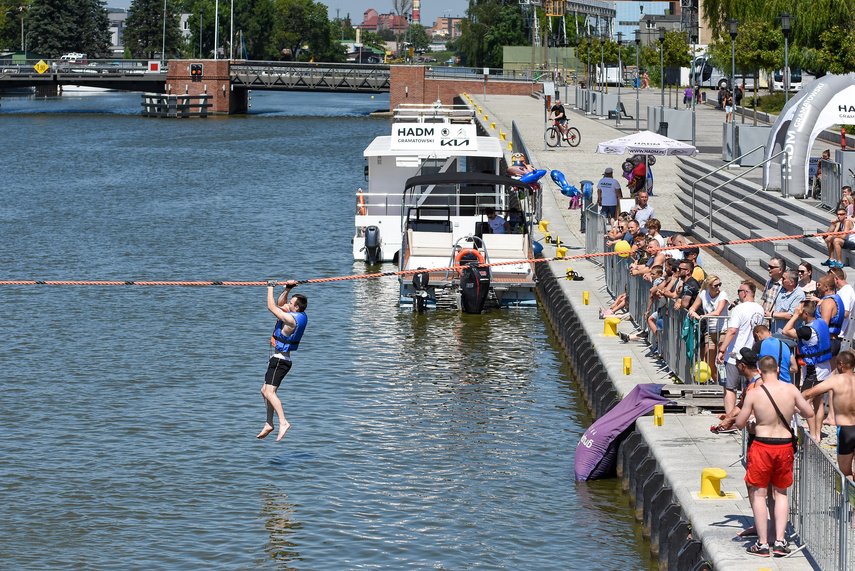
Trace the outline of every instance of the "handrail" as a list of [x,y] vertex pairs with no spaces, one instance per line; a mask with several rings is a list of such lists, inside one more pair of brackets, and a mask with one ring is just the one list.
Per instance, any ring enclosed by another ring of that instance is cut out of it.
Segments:
[[[729,180],[717,186],[710,191],[709,211],[709,220],[708,237],[712,237],[713,228],[712,224],[713,216],[713,212],[714,192],[726,185],[735,181],[741,178],[749,173],[753,170],[778,157],[787,154],[787,150],[783,150],[757,164]],[[747,196],[752,196],[756,193],[766,189],[762,188]],[[789,162],[785,160],[786,167],[789,171]],[[734,201],[724,206],[728,206],[737,201]],[[787,173],[787,178],[789,177],[789,173]],[[787,186],[785,184],[781,186]]]
[[758,150],[765,147],[765,145],[761,145],[751,150],[716,169],[707,174],[702,176],[692,183],[692,210],[691,221],[694,226],[695,220],[695,215],[696,211],[695,204],[695,200],[696,184],[716,173],[726,168],[745,157]]

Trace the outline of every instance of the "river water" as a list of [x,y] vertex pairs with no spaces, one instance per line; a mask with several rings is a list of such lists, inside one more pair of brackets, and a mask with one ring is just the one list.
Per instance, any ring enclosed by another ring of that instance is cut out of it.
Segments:
[[[255,440],[265,415],[260,392],[273,322],[261,287],[0,286],[0,475],[0,569],[603,569],[655,569],[617,481],[573,483],[573,450],[590,420],[559,348],[540,310],[498,311],[479,316],[437,312],[417,316],[396,308],[397,280],[393,277],[300,286],[309,299],[309,328],[280,392],[291,427],[282,442]],[[123,280],[253,280],[331,277],[365,272],[351,257],[353,193],[363,183],[361,149],[389,128],[387,120],[368,118],[368,112],[388,107],[388,97],[338,94],[255,94],[250,116],[193,120],[140,118],[139,94],[68,95],[50,99],[5,98],[0,101],[0,124],[5,152],[0,199],[0,279]]]

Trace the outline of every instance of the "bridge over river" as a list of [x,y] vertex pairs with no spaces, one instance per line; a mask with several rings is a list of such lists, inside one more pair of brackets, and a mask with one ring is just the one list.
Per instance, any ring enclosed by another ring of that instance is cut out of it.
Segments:
[[217,60],[171,60],[164,63],[139,60],[92,60],[74,63],[60,60],[13,62],[0,60],[0,91],[34,87],[40,95],[56,94],[65,84],[158,94],[183,95],[190,97],[206,96],[210,101],[210,112],[214,114],[242,113],[247,110],[249,90],[316,91],[358,93],[390,93],[391,108],[400,103],[422,103],[439,99],[448,102],[461,92],[485,90],[489,93],[525,93],[542,89],[540,72],[492,69],[485,75],[483,68],[434,67],[374,64],[239,61]]

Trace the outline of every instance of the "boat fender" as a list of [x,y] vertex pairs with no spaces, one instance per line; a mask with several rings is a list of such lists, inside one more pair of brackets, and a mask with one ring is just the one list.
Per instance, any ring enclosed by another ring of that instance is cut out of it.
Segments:
[[533,251],[536,256],[541,254],[543,250],[543,246],[540,242],[536,241],[532,242]]

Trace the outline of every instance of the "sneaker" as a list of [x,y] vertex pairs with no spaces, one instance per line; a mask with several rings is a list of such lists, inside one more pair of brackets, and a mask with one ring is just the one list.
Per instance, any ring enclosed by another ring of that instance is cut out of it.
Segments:
[[720,427],[719,425],[711,425],[710,431],[715,434],[726,434],[739,432],[737,428],[733,427],[725,429]]
[[621,332],[618,332],[618,334],[623,343],[628,343],[630,340],[629,335],[625,333]]
[[828,267],[832,266],[833,262],[830,258],[823,262],[821,262],[822,267],[823,266],[827,266]]
[[645,339],[648,338],[648,331],[642,331],[638,333],[638,336]]
[[770,549],[768,543],[760,544],[758,539],[754,544],[747,548],[747,553],[753,555],[761,557],[770,557]]
[[772,553],[776,556],[784,556],[789,555],[791,551],[788,546],[786,541],[775,541],[772,547]]
[[843,268],[844,268],[844,263],[841,261],[834,261],[834,263],[832,267]]

